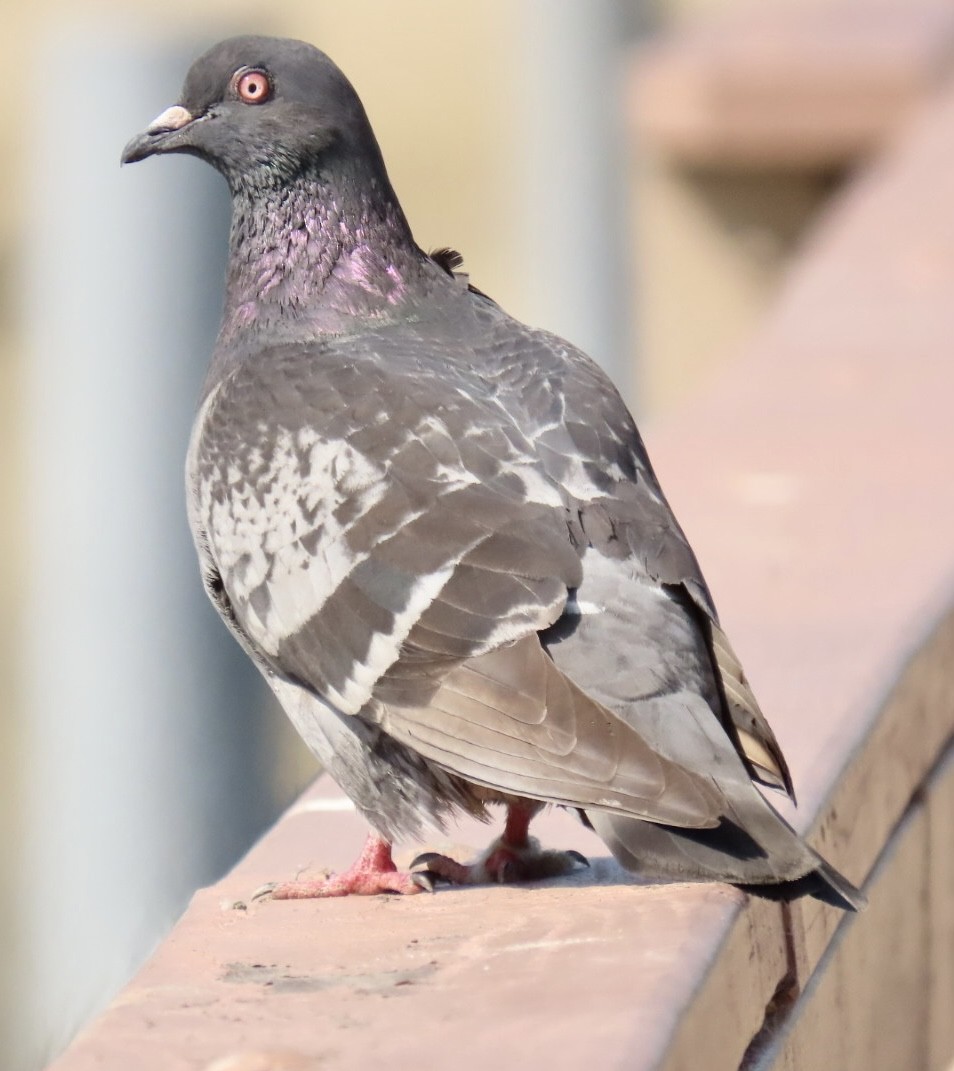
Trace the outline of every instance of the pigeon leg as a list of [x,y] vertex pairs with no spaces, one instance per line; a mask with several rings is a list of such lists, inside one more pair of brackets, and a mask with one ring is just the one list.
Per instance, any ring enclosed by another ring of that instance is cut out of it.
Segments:
[[398,870],[392,859],[392,844],[376,834],[370,833],[359,857],[351,867],[341,873],[323,879],[286,882],[265,888],[261,893],[275,899],[325,898],[352,895],[372,895],[384,893],[403,894],[414,894],[424,891],[433,892],[433,884],[427,874],[414,874]]
[[467,885],[531,881],[563,875],[590,863],[577,851],[543,850],[536,839],[529,835],[529,823],[539,809],[539,805],[523,804],[509,804],[504,833],[492,843],[477,860],[466,865],[437,853],[423,853],[412,862],[411,868],[424,867],[423,873],[452,884]]

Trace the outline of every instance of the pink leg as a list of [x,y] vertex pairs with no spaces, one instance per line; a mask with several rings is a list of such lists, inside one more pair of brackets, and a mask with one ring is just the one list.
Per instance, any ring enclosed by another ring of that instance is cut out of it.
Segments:
[[529,802],[509,805],[503,834],[473,863],[464,864],[436,853],[425,853],[417,857],[411,865],[413,869],[419,867],[426,868],[425,872],[451,883],[461,885],[495,882],[502,883],[537,880],[570,873],[580,865],[589,866],[587,860],[579,852],[569,851],[543,850],[535,839],[529,836],[529,824],[541,806]]
[[393,862],[391,844],[375,833],[370,833],[360,855],[354,864],[342,873],[323,879],[285,882],[266,889],[273,899],[321,898],[354,895],[373,895],[382,893],[415,894],[424,891],[433,891],[433,886],[426,875],[399,871]]

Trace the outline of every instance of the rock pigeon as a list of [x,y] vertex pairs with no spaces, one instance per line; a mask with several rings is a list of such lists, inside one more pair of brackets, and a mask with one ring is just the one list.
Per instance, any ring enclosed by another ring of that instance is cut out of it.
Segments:
[[[356,865],[334,878],[277,885],[276,898],[429,890],[435,881],[527,880],[580,866],[579,854],[542,850],[528,832],[530,821],[547,803],[570,809],[600,836],[624,868],[671,880],[722,880],[785,896],[808,892],[844,907],[859,907],[863,897],[784,822],[754,784],[793,793],[787,764],[724,633],[697,561],[657,482],[633,419],[604,371],[567,341],[518,322],[469,282],[451,249],[428,255],[415,244],[362,104],[347,78],[325,54],[303,42],[244,35],[215,45],[191,66],[180,99],[124,148],[124,164],[167,152],[194,154],[221,171],[232,195],[232,218],[224,313],[187,454],[188,512],[207,591],[225,623],[264,675],[304,740],[374,829]],[[417,838],[463,812],[485,818],[492,803],[506,807],[505,832],[469,866],[429,852],[399,871],[391,855],[394,839]]]

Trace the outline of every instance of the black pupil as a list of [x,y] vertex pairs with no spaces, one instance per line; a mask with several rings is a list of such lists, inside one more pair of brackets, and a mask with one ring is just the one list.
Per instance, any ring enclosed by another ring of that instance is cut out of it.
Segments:
[[259,94],[260,90],[260,85],[258,81],[251,80],[246,83],[246,91],[248,96],[255,96]]

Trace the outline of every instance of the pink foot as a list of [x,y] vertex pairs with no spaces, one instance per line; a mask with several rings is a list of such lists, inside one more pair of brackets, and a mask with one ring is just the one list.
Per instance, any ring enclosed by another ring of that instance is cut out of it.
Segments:
[[368,838],[357,861],[344,872],[324,879],[285,882],[263,887],[253,898],[292,899],[337,897],[351,895],[373,895],[385,893],[409,895],[424,891],[433,892],[433,882],[426,873],[415,874],[398,870],[393,861],[391,844],[372,832]]
[[520,806],[510,805],[505,831],[475,862],[464,864],[437,853],[425,853],[416,857],[410,866],[416,874],[426,874],[455,885],[472,885],[490,883],[507,883],[540,880],[570,873],[581,865],[589,866],[587,859],[577,851],[543,850],[535,839],[528,835],[529,823],[534,811]]

